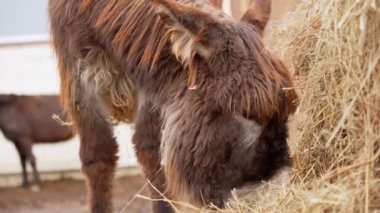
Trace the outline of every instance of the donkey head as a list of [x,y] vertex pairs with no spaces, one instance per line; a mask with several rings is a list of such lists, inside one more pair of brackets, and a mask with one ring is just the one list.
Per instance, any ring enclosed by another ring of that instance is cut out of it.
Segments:
[[152,0],[154,6],[161,18],[168,26],[172,44],[172,50],[174,54],[188,70],[190,87],[196,86],[196,73],[209,72],[209,76],[224,76],[239,73],[241,78],[249,80],[258,84],[263,84],[259,87],[263,93],[257,92],[255,93],[265,100],[261,103],[276,107],[281,101],[277,100],[281,91],[281,87],[289,87],[292,83],[288,71],[281,61],[277,59],[266,50],[262,40],[263,32],[268,22],[271,10],[271,0],[253,0],[249,8],[239,22],[235,22],[225,15],[220,10],[213,8],[213,12],[196,5],[196,0],[183,2],[194,2],[194,4],[182,4],[173,0]]

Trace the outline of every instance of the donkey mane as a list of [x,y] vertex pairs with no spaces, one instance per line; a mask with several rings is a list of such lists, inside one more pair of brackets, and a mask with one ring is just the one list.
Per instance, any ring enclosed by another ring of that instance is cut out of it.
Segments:
[[[119,57],[127,58],[129,62],[130,66],[126,66],[126,72],[132,72],[136,70],[146,71],[150,70],[154,72],[155,66],[165,48],[172,48],[172,53],[182,64],[184,69],[188,74],[188,84],[189,88],[196,88],[197,70],[198,66],[195,59],[196,51],[196,43],[208,35],[200,33],[196,37],[190,32],[183,29],[179,30],[174,27],[170,27],[165,24],[158,15],[160,11],[157,7],[153,7],[145,1],[137,0],[126,1],[114,0],[109,0],[104,3],[100,10],[96,12],[98,16],[92,24],[95,29],[99,30],[101,34],[114,39],[111,42]],[[256,87],[262,91],[257,91],[256,105],[264,115],[273,112],[273,108],[278,109],[276,98],[281,82],[281,75],[274,71],[272,58],[266,50],[261,40],[262,35],[259,30],[247,24],[239,24],[239,32],[246,45],[253,51],[252,54],[256,58],[258,70],[262,70],[266,79],[274,84],[269,87]],[[182,0],[181,3],[195,8],[200,8],[216,20],[232,22],[234,21],[221,11],[202,0]],[[89,6],[92,0],[82,0],[80,10],[84,12],[91,9]],[[252,100],[241,100],[248,103]],[[268,107],[268,103],[271,103],[272,108]],[[266,94],[274,94],[272,97]],[[135,100],[129,100],[129,102],[135,102]],[[135,97],[129,96],[130,99]]]
[[163,49],[167,43],[168,39],[165,32],[165,27],[163,22],[159,20],[153,9],[144,1],[134,0],[130,1],[110,0],[104,5],[104,9],[101,10],[95,24],[94,23],[95,28],[101,30],[101,33],[109,35],[113,34],[112,44],[116,50],[119,57],[124,56],[139,67],[143,69],[151,68],[158,59]]
[[[89,10],[96,10],[97,17],[93,23],[90,23],[94,29],[99,30],[101,34],[106,35],[113,38],[112,43],[119,57],[125,57],[133,64],[137,65],[138,68],[144,70],[152,70],[163,50],[169,43],[171,34],[153,7],[145,1],[137,0],[111,0],[107,1],[99,8],[90,8],[92,0],[82,0],[80,7],[80,11],[84,13]],[[215,13],[221,14],[221,11],[213,7],[203,0],[184,0],[180,2],[185,4]]]

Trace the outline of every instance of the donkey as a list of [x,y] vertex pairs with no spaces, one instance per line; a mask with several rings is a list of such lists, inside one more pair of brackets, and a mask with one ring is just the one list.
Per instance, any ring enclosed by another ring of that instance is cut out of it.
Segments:
[[[133,138],[136,154],[146,176],[157,190],[152,190],[152,198],[162,200],[162,194],[167,198],[200,206],[212,203],[221,207],[228,198],[232,188],[241,186],[245,183],[270,179],[280,168],[291,165],[286,139],[288,117],[295,111],[297,104],[297,95],[294,90],[283,90],[293,86],[292,78],[284,64],[264,48],[262,35],[270,15],[270,0],[254,0],[240,22],[236,22],[205,0],[106,0],[49,0],[49,7],[52,38],[57,57],[61,80],[61,96],[81,139],[80,152],[83,173],[87,176],[88,197],[91,212],[112,212],[111,196],[113,175],[117,158],[117,147],[112,131],[112,121],[135,123],[135,132]],[[164,201],[153,202],[153,212],[171,212],[171,206]]]
[[32,151],[32,145],[35,143],[54,143],[66,140],[73,137],[73,131],[68,127],[59,125],[59,124],[51,118],[54,113],[60,113],[63,111],[60,105],[58,96],[29,96],[7,95],[0,95],[0,129],[6,138],[14,143],[20,157],[22,169],[22,186],[25,187],[29,185],[26,168],[26,162],[29,162],[33,170],[33,185],[37,187],[40,183],[40,180],[36,164],[36,159]]

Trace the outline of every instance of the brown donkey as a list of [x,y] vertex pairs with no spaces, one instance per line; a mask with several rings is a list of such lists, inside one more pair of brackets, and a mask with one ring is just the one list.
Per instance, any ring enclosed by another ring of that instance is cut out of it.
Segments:
[[36,143],[55,143],[70,139],[74,136],[73,131],[68,127],[62,126],[52,119],[52,114],[60,114],[63,110],[60,105],[58,96],[31,96],[5,95],[1,94],[0,97],[0,130],[6,138],[14,143],[20,157],[22,168],[22,181],[23,186],[28,186],[28,181],[26,167],[26,162],[29,162],[33,170],[34,179],[32,184],[39,185],[39,176],[36,164],[36,159],[32,151],[32,145]]
[[[295,111],[297,95],[293,90],[282,90],[293,85],[291,77],[283,63],[267,51],[262,42],[262,34],[270,15],[270,0],[255,0],[240,22],[235,22],[206,1],[200,0],[50,0],[49,9],[53,42],[57,54],[61,79],[61,90],[64,103],[74,122],[81,139],[80,155],[84,173],[87,177],[88,196],[92,212],[111,212],[111,185],[117,158],[117,148],[109,119],[135,123],[136,131],[133,140],[137,157],[143,168],[146,176],[154,186],[170,199],[189,202],[199,206],[213,203],[221,207],[233,188],[248,182],[270,179],[278,169],[291,164],[286,141],[288,116]],[[154,212],[170,212],[171,208],[166,202],[154,202]],[[152,197],[160,199],[160,194],[152,190]]]

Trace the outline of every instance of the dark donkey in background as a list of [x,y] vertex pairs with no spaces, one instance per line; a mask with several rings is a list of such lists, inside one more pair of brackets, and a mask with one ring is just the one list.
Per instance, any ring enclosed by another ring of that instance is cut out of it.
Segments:
[[[297,106],[297,96],[294,90],[285,89],[293,86],[292,79],[284,64],[264,48],[262,35],[270,14],[270,0],[254,0],[240,22],[235,22],[207,1],[199,0],[50,0],[49,5],[53,43],[57,54],[61,79],[61,91],[65,106],[72,118],[81,140],[80,155],[83,171],[86,176],[91,212],[112,212],[111,195],[112,189],[111,185],[117,158],[117,147],[109,118],[127,122],[134,122],[136,131],[133,140],[137,157],[143,168],[146,176],[158,190],[171,199],[188,202],[200,206],[211,203],[222,206],[229,196],[231,189],[253,181],[268,180],[281,168],[291,165],[287,144],[287,120]],[[171,212],[169,204],[159,200],[153,207],[155,212]],[[152,198],[163,198],[156,191],[152,190]]]
[[0,129],[6,138],[14,143],[20,157],[22,168],[22,181],[23,186],[28,186],[28,181],[26,167],[26,162],[29,162],[33,170],[34,179],[33,184],[38,185],[40,180],[36,164],[36,159],[32,151],[32,145],[35,143],[53,143],[63,141],[73,137],[73,131],[68,127],[62,126],[52,119],[52,115],[62,113],[62,108],[59,102],[58,96],[29,96],[7,95],[0,95]]

